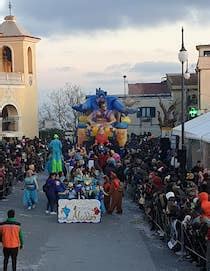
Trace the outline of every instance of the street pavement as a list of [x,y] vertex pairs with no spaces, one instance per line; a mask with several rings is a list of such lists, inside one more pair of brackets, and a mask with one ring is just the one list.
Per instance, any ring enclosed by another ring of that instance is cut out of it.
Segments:
[[[51,271],[79,271],[83,270],[88,271],[113,271],[117,270],[124,271],[191,271],[198,270],[190,263],[181,260],[171,252],[170,252],[165,243],[157,238],[151,231],[140,210],[131,202],[127,199],[124,199],[124,212],[122,216],[116,214],[103,216],[101,224],[58,224],[56,215],[46,215],[45,210],[46,200],[43,192],[39,191],[39,203],[36,209],[30,211],[25,209],[22,204],[22,197],[23,191],[19,183],[13,190],[13,192],[7,199],[0,202],[0,221],[4,220],[8,209],[13,208],[16,210],[17,220],[22,223],[25,244],[24,249],[20,251],[18,259],[18,270],[37,271],[37,270],[44,271],[50,270]],[[0,258],[0,265],[1,267],[3,258],[1,253]],[[40,184],[40,191],[42,186],[42,181]]]

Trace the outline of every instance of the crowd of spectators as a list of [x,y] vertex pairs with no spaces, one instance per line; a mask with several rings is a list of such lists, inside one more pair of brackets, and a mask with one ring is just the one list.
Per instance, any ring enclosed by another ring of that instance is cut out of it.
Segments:
[[[168,148],[163,148],[160,143],[160,139],[152,137],[150,134],[139,136],[132,134],[124,148],[120,148],[115,144],[110,143],[106,146],[94,144],[85,147],[75,148],[69,141],[63,141],[63,175],[59,176],[60,181],[66,183],[69,195],[72,195],[72,189],[79,189],[74,185],[83,183],[84,193],[89,193],[90,185],[96,179],[95,188],[98,184],[98,192],[103,191],[103,200],[105,204],[105,209],[112,214],[112,209],[110,199],[106,202],[112,180],[118,178],[120,183],[124,183],[124,187],[128,195],[138,204],[139,208],[143,210],[151,226],[151,230],[156,232],[162,240],[166,240],[169,248],[175,252],[188,260],[196,263],[202,270],[206,270],[206,259],[208,228],[210,224],[210,204],[208,197],[210,190],[209,181],[210,175],[207,169],[204,169],[200,161],[190,170],[186,173],[183,179],[183,174],[180,170],[180,162],[176,155]],[[6,197],[11,190],[13,183],[19,181],[23,181],[25,173],[32,163],[35,167],[37,172],[44,170],[48,154],[48,142],[36,138],[32,140],[25,138],[21,140],[16,140],[8,142],[2,141],[0,147],[0,198]],[[59,191],[61,196],[66,193],[66,187],[63,191]],[[102,184],[103,189],[99,190]],[[53,208],[49,209],[52,213]],[[115,176],[111,177],[114,172]]]
[[170,149],[161,148],[160,140],[150,136],[140,137],[133,135],[130,140],[127,146],[128,153],[124,160],[125,173],[128,189],[128,193],[144,212],[151,225],[151,230],[156,232],[162,239],[167,240],[168,247],[177,254],[196,264],[202,270],[206,270],[206,256],[208,228],[210,224],[210,202],[208,201],[209,187],[209,174],[208,170],[203,168],[200,161],[189,171],[185,173],[185,178],[180,171],[180,164],[176,155],[172,154]]
[[23,137],[21,140],[11,139],[7,141],[3,139],[0,143],[0,199],[4,199],[10,192],[11,194],[12,186],[17,182],[22,182],[25,176],[25,173],[31,164],[35,165],[37,173],[44,170],[45,163],[47,155],[47,146],[46,142],[35,137],[33,140]]

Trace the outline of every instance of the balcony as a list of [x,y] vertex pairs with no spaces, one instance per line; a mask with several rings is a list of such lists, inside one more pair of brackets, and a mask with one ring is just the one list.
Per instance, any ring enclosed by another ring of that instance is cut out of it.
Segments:
[[24,78],[24,74],[22,73],[12,73],[14,72],[8,73],[4,72],[0,72],[0,85],[23,85],[25,82]]
[[2,131],[5,132],[13,132],[18,131],[18,127],[19,117],[17,116],[12,116],[4,118],[2,120]]

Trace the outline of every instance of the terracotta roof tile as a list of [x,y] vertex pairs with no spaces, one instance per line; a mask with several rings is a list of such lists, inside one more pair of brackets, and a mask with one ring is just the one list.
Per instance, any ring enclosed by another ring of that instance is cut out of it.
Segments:
[[[181,74],[166,74],[167,78],[167,81],[168,79],[171,85],[181,85]],[[189,75],[191,75],[189,80],[185,80],[185,85],[197,85],[198,83],[198,77],[197,73],[192,73]]]
[[170,94],[170,90],[168,89],[166,81],[159,83],[142,83],[128,84],[128,88],[130,96],[131,95],[149,95],[166,94]]

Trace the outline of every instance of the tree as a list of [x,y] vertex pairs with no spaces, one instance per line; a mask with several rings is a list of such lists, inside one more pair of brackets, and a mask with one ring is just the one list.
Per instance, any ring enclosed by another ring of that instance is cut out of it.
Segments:
[[160,128],[165,127],[172,128],[174,127],[177,120],[177,115],[176,108],[177,104],[176,100],[172,105],[171,104],[167,110],[166,107],[163,103],[161,99],[159,97],[159,102],[160,108],[161,108],[163,113],[163,117],[161,117],[161,115],[160,111],[156,111],[158,112],[158,119]]
[[78,116],[78,112],[76,112],[72,109],[72,105],[78,104],[83,102],[85,98],[85,94],[84,94],[79,86],[68,83],[64,87],[58,90],[54,90],[50,92],[47,96],[47,100],[40,106],[39,115],[40,119],[39,124],[40,122],[40,128],[43,127],[43,121],[47,120],[55,121],[56,127],[64,130],[75,129],[77,122]]

